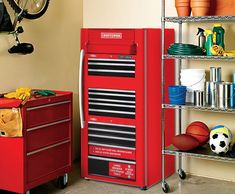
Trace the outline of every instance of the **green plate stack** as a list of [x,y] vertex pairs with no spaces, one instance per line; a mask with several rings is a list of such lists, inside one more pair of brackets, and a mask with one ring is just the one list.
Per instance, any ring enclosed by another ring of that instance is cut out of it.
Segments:
[[172,43],[168,49],[168,53],[171,55],[204,55],[203,49],[200,47],[195,45],[189,44],[178,43],[174,43],[173,45]]

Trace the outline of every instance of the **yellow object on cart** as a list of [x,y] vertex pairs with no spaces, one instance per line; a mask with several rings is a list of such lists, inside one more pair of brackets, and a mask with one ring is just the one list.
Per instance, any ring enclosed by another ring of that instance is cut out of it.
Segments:
[[5,98],[12,98],[17,99],[24,100],[30,97],[31,93],[31,88],[17,88],[15,92],[11,92],[4,95]]
[[22,121],[21,112],[19,108],[13,108],[9,109],[0,109],[0,136],[11,137],[22,137],[22,130],[23,126]]

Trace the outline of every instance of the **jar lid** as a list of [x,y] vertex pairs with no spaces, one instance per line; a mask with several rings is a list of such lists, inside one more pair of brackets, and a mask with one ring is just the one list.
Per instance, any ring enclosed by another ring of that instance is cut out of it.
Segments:
[[215,24],[212,26],[217,27],[221,27],[223,25],[219,24]]

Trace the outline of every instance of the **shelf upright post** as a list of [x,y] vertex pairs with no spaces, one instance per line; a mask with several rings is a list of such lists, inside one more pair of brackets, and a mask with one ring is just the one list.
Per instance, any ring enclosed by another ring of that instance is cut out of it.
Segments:
[[164,95],[165,89],[164,85],[165,87],[164,80],[165,82],[164,73],[164,50],[165,44],[164,46],[165,32],[165,0],[161,0],[161,104],[162,102],[161,115],[162,119],[161,120],[161,127],[162,149],[161,147],[162,153],[162,188],[165,188],[166,183],[165,180],[165,157],[164,153],[165,145],[165,114],[163,106],[164,102],[165,94]]
[[[178,133],[181,134],[182,132],[182,111],[180,108],[178,111]],[[178,35],[178,39],[179,43],[182,43],[182,21],[180,21],[179,24],[178,28],[179,32]],[[178,76],[177,74],[178,80],[178,84],[182,84],[180,82],[180,74],[182,67],[182,60],[180,59],[178,59]],[[182,172],[182,157],[179,153],[178,156],[178,172]]]

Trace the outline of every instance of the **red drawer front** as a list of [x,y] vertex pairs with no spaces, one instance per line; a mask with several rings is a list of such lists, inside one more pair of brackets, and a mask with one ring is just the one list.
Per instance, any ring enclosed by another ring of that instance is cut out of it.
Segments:
[[31,97],[26,103],[23,107],[26,107],[24,108],[39,106],[45,104],[53,103],[69,100],[71,101],[72,99],[72,92],[62,91],[53,91],[56,92],[56,95],[45,96],[37,97]]
[[26,128],[29,128],[57,121],[65,119],[70,117],[70,101],[63,101],[65,102],[60,102],[33,107],[27,108],[26,117],[27,121],[26,124]]
[[135,180],[135,165],[131,164],[126,164],[115,162],[109,162],[109,176],[117,177],[127,179]]
[[70,146],[71,146],[69,142],[67,143],[61,144],[43,151],[27,156],[27,167],[26,171],[27,175],[27,179],[28,183],[33,181],[49,174],[64,167],[71,165],[70,162],[71,162],[70,157],[70,150],[71,150]]
[[70,135],[71,122],[70,119],[66,119],[61,121],[60,121],[44,125],[45,126],[41,126],[29,129],[31,131],[27,131],[27,152],[29,152],[46,146],[57,143],[66,139],[69,139]]
[[116,158],[124,159],[135,160],[135,150],[131,150],[125,149],[116,148],[101,146],[90,145],[89,148],[89,155],[94,155],[107,157]]
[[112,159],[108,158],[93,156],[88,156],[88,174],[91,175],[101,176],[108,177],[115,177],[115,178],[128,180],[135,181],[136,179],[136,166],[135,162],[131,161],[123,160]]

